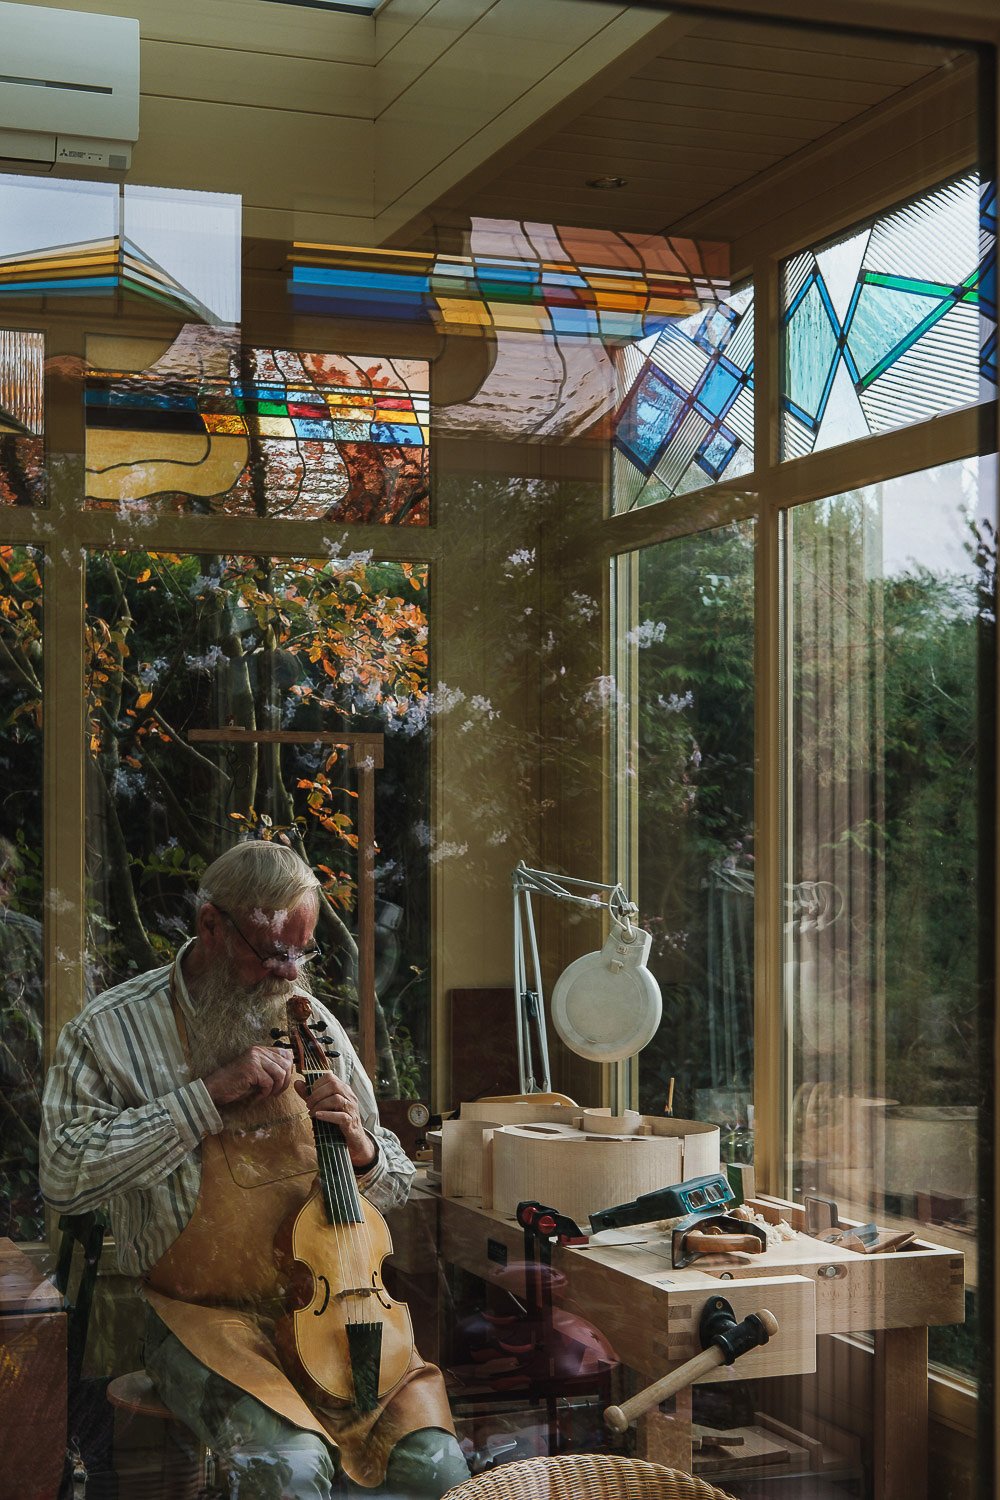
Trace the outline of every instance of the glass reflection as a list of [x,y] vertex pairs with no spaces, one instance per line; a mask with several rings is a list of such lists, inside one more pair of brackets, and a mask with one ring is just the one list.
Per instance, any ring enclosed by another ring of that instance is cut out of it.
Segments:
[[[330,959],[317,967],[316,988],[349,1023],[357,1008],[356,908],[359,807],[356,786],[343,750],[308,741],[308,731],[384,734],[385,769],[375,773],[377,1030],[379,1087],[388,1098],[426,1096],[429,1068],[427,794],[428,755],[422,708],[427,696],[427,568],[405,563],[375,563],[365,555],[331,562],[250,557],[107,552],[89,556],[87,584],[89,958],[101,989],[168,960],[191,927],[191,899],[200,871],[239,837],[278,839],[297,848],[324,881],[318,937]],[[297,743],[191,743],[189,731],[222,727],[299,732],[307,738]]]
[[[793,1191],[833,1196],[851,1217],[933,1228],[930,1239],[965,1251],[969,1289],[976,1287],[978,1010],[986,926],[981,872],[993,845],[988,819],[986,714],[982,669],[992,630],[993,532],[981,518],[982,475],[970,460],[796,508],[787,518],[786,628],[791,766],[787,791],[791,860],[787,870],[785,1001],[791,1051]],[[970,1372],[975,1344],[969,1327],[948,1333],[951,1362]]]
[[635,668],[635,718],[631,728],[639,921],[654,934],[650,965],[663,994],[664,1014],[660,1032],[639,1058],[640,1109],[658,1115],[669,1101],[678,1117],[719,1122],[730,1134],[724,1146],[735,1159],[750,1159],[753,1065],[753,525],[744,523],[650,546],[638,554],[634,612],[624,639]]

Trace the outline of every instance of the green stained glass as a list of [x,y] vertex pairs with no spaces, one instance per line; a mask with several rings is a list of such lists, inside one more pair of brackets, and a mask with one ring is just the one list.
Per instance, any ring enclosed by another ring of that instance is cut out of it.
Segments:
[[801,411],[812,417],[818,416],[837,352],[837,337],[826,305],[819,290],[818,283],[814,282],[800,302],[789,323],[786,347],[786,388],[789,400]]
[[885,285],[865,284],[861,288],[848,336],[848,344],[861,378],[867,377],[895,351],[931,314],[944,311],[947,305],[940,296],[922,296]]
[[994,222],[985,204],[981,210],[979,174],[971,173],[945,183],[844,236],[791,257],[782,267],[783,337],[782,456],[786,459],[923,420],[995,396],[995,325],[992,296],[995,256]]

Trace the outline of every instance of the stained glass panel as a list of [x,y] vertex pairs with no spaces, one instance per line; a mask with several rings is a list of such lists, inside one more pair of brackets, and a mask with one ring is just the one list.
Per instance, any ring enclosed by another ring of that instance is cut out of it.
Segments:
[[31,505],[42,499],[44,478],[44,400],[43,383],[44,337],[40,332],[0,329],[0,505]]
[[91,339],[86,397],[87,506],[173,507],[196,512],[412,525],[426,525],[429,517],[429,367],[426,361],[241,346],[227,329],[189,323],[167,348],[155,352],[146,340]]
[[996,207],[994,186],[981,190],[977,173],[947,183],[838,240],[794,255],[782,268],[783,379],[782,384],[782,457],[787,459],[914,423],[974,403],[996,385],[995,308]]
[[748,473],[753,468],[753,289],[748,285],[703,313],[668,324],[659,334],[616,351],[617,403],[613,423],[613,494],[616,514]]
[[364,249],[341,245],[295,244],[289,288],[295,310],[305,315],[353,319],[369,316],[432,327],[443,337],[479,340],[489,346],[479,386],[449,401],[438,391],[435,419],[436,432],[537,442],[590,437],[604,445],[615,402],[614,354],[622,345],[658,335],[674,318],[700,316],[728,292],[728,246],[715,242],[473,216],[454,253]]

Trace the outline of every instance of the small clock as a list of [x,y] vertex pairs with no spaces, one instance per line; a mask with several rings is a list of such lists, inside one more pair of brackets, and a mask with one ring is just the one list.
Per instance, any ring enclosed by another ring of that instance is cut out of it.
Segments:
[[430,1118],[430,1112],[426,1104],[421,1101],[415,1101],[410,1104],[407,1110],[407,1120],[412,1127],[421,1130],[427,1126]]

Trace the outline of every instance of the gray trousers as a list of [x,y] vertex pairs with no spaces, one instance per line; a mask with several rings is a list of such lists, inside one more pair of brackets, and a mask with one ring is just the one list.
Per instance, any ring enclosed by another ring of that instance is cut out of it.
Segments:
[[229,1478],[231,1500],[329,1500],[332,1486],[343,1482],[353,1495],[434,1500],[469,1477],[469,1469],[454,1436],[440,1427],[415,1431],[397,1442],[390,1455],[384,1485],[378,1490],[364,1489],[339,1476],[334,1447],[314,1433],[297,1428],[250,1395],[214,1373],[194,1357],[147,1306],[145,1366],[163,1402],[224,1462]]

